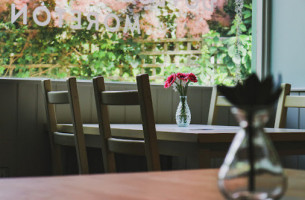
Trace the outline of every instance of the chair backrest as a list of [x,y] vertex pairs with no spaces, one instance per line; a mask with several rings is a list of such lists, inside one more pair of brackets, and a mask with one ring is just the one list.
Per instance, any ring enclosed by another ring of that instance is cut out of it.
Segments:
[[305,96],[290,96],[291,86],[290,84],[285,83],[281,85],[283,90],[279,98],[276,112],[274,128],[285,128],[286,124],[287,110],[289,107],[296,108],[305,108]]
[[[60,145],[75,146],[78,163],[78,169],[80,174],[85,174],[89,173],[87,155],[85,141],[83,130],[82,121],[80,109],[79,98],[77,88],[76,78],[72,77],[72,78],[67,79],[67,91],[54,91],[53,92],[50,79],[42,81],[42,86],[45,103],[45,107],[47,118],[47,122],[52,154],[53,164],[53,170],[55,174],[63,174],[62,164],[61,151]],[[72,117],[74,132],[72,133],[61,133],[57,131],[57,124],[55,104],[69,104],[70,106]]]
[[[94,90],[97,110],[100,134],[102,145],[103,160],[104,166],[106,172],[115,172],[116,169],[114,153],[118,153],[140,155],[145,155],[147,160],[147,166],[149,171],[153,171],[160,170],[160,161],[156,133],[154,116],[149,79],[147,74],[137,75],[137,86],[138,90],[120,91],[105,91],[104,77],[97,77],[93,79]],[[143,126],[144,140],[134,140],[126,138],[115,138],[111,136],[111,132],[108,109],[108,105],[138,105],[140,106],[142,122]]]
[[224,96],[220,96],[218,90],[217,91],[217,86],[214,86],[212,90],[210,105],[209,111],[208,120],[207,124],[210,125],[215,125],[216,123],[218,107],[230,107],[233,105],[229,103]]
[[[291,85],[287,83],[283,83],[281,86],[282,88],[282,92],[279,98],[277,106],[275,119],[274,128],[285,128],[286,124],[287,111],[288,107],[303,108],[305,108],[305,96],[290,96]],[[216,121],[217,113],[217,108],[222,106],[223,107],[230,107],[233,105],[228,102],[224,96],[220,96],[218,91],[217,90],[217,86],[214,86],[212,90],[211,100],[210,105],[208,120],[208,125],[215,125]]]

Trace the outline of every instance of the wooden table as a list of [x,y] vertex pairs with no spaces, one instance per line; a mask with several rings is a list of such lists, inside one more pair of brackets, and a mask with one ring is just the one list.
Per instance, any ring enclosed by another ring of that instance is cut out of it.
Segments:
[[[194,164],[189,167],[194,168],[209,168],[211,163],[211,158],[225,156],[231,142],[239,128],[235,126],[192,125],[188,127],[179,127],[173,124],[157,124],[156,127],[160,154],[176,156],[186,156]],[[265,128],[266,131],[274,143],[280,155],[305,155],[305,129],[291,129]],[[131,138],[143,138],[142,125],[138,124],[112,124],[111,127],[113,135],[119,137],[126,137],[126,135]],[[98,124],[84,124],[84,132],[86,135],[86,141],[88,146],[99,147],[100,144],[96,137],[99,133]],[[72,126],[68,124],[58,126],[59,130],[65,132],[72,132]]]
[[[217,176],[218,170],[214,169],[204,170],[189,170],[179,171],[119,174],[70,176],[29,178],[10,178],[0,179],[0,199],[7,200],[96,200],[104,199],[107,200],[167,200],[220,200],[224,199],[220,193],[217,186]],[[305,171],[293,170],[285,170],[288,177],[288,189],[283,200],[298,200],[305,199]]]

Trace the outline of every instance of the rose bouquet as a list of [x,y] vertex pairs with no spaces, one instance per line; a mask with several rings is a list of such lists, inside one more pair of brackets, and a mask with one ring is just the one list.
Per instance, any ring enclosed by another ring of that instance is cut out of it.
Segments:
[[181,72],[172,74],[166,79],[164,87],[168,88],[172,86],[174,90],[179,92],[180,96],[180,100],[176,113],[176,123],[181,127],[187,127],[190,123],[191,119],[191,115],[189,107],[187,103],[187,92],[189,83],[194,82],[198,82],[196,75],[192,73],[179,73]]
[[171,87],[172,85],[174,90],[179,92],[180,96],[187,96],[187,92],[189,83],[194,82],[194,83],[198,82],[197,76],[192,73],[181,73],[179,72],[177,73],[172,74],[166,79],[164,87],[167,88]]

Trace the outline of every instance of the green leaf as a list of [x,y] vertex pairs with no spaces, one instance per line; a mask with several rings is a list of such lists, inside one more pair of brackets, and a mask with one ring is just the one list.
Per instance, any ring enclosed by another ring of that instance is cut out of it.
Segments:
[[246,26],[244,24],[240,24],[240,29],[242,32],[246,32],[247,30]]
[[218,42],[219,41],[219,37],[217,36],[216,35],[213,39],[214,42]]
[[252,12],[248,10],[244,11],[243,14],[244,16],[243,17],[244,19],[248,19],[248,18],[252,17]]
[[236,53],[236,49],[235,46],[231,45],[233,46],[231,46],[228,48],[228,52],[229,56],[233,58],[234,57]]

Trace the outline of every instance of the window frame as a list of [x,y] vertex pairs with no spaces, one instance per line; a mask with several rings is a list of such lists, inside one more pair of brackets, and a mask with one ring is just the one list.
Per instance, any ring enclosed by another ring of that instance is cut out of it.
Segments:
[[254,34],[253,47],[252,69],[255,70],[259,78],[262,79],[271,74],[270,64],[271,58],[270,59],[271,47],[271,22],[272,12],[271,14],[272,8],[272,0],[253,0],[254,6],[255,7],[254,12],[255,12],[253,18],[254,23],[253,24],[255,29],[253,33]]

